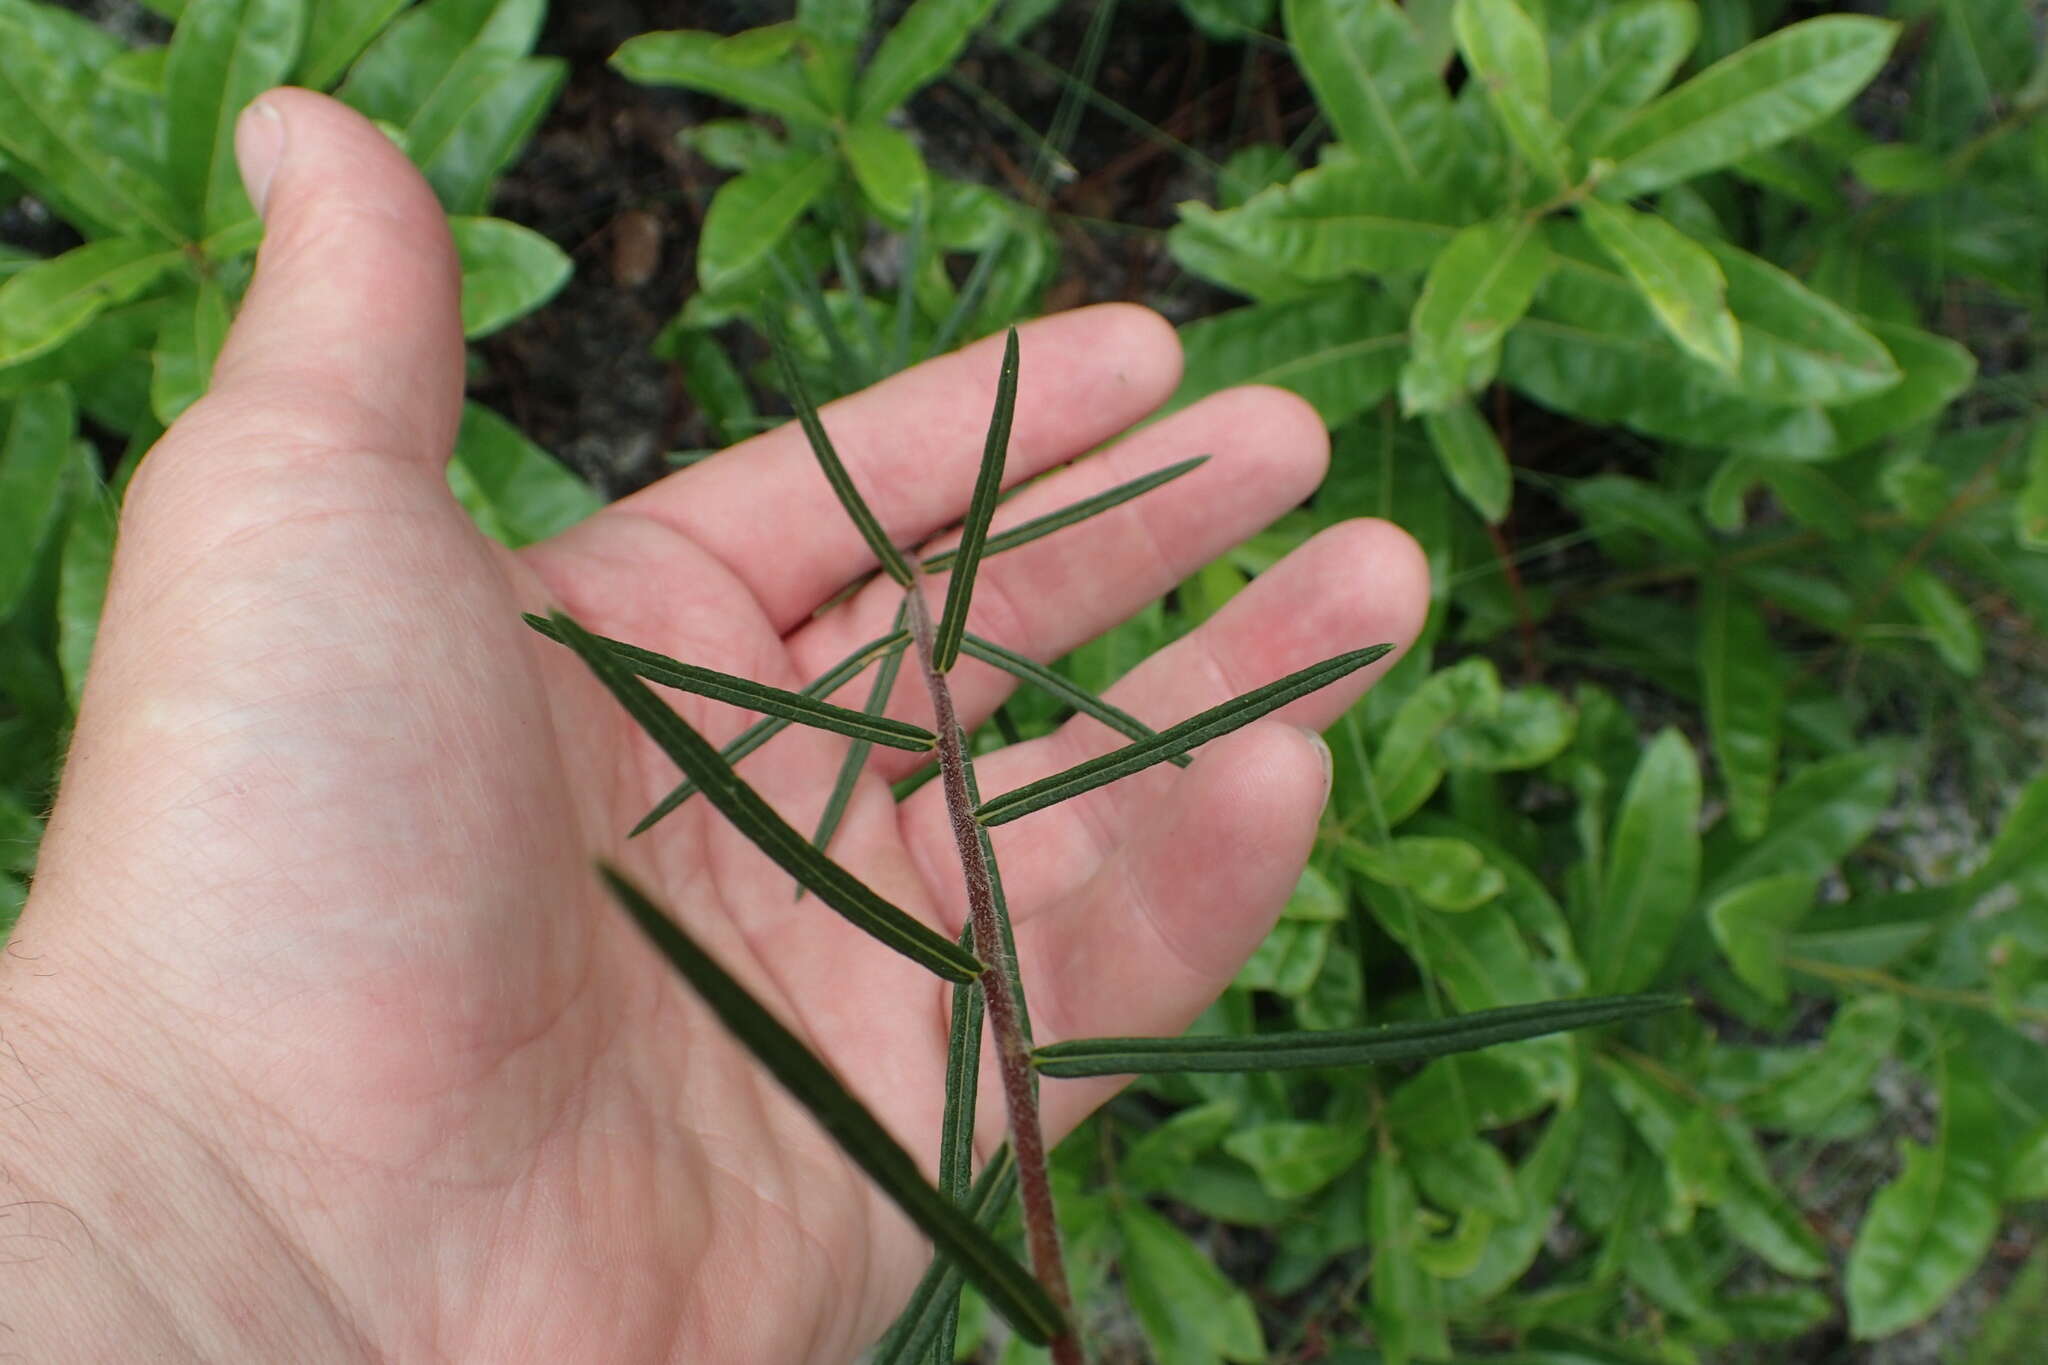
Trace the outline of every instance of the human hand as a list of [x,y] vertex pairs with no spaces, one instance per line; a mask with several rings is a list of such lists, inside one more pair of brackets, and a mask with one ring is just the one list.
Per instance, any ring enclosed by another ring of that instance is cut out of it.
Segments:
[[[813,610],[873,564],[792,425],[668,478],[549,542],[513,555],[475,533],[444,483],[464,374],[454,261],[438,205],[409,165],[371,125],[319,95],[269,94],[237,132],[246,174],[269,225],[255,280],[206,396],[147,456],[128,495],[108,603],[63,789],[4,972],[5,1153],[18,1256],[4,1318],[31,1359],[822,1361],[850,1358],[889,1322],[928,1255],[916,1232],[724,1032],[602,893],[591,860],[618,861],[822,1055],[928,1169],[936,1163],[949,999],[945,985],[836,918],[697,800],[630,845],[622,835],[677,776],[569,654],[529,633],[518,614],[560,603],[591,628],[683,659],[794,688],[888,625],[898,589],[881,580],[821,616]],[[1039,1038],[1175,1032],[1225,986],[1294,886],[1326,792],[1325,755],[1300,727],[1334,719],[1377,668],[1205,748],[1186,772],[1162,767],[996,832]],[[1300,501],[1322,476],[1326,437],[1305,405],[1273,389],[1214,396],[1021,494],[999,512],[998,528],[1196,452],[1216,457],[1195,473],[1089,524],[989,561],[980,574],[975,630],[1041,660],[1083,643]],[[1381,522],[1327,530],[1117,687],[1113,701],[1161,725],[1345,648],[1416,633],[1427,573],[1413,542]],[[982,342],[831,406],[825,421],[883,524],[905,545],[941,533],[966,508],[999,355]],[[1108,305],[1028,325],[1009,476],[1034,477],[1112,438],[1168,396],[1179,374],[1173,331],[1144,310]],[[885,896],[952,934],[965,898],[938,792],[891,800],[908,755],[875,757],[831,850]],[[843,751],[840,739],[793,727],[741,770],[800,829],[815,823]],[[1114,738],[1087,720],[978,764],[991,794],[1078,761]],[[1049,1134],[1069,1129],[1115,1086],[1054,1080],[1044,1087]],[[953,674],[966,725],[984,720],[1008,690],[1002,675],[967,661]],[[676,705],[716,743],[751,717],[689,696]],[[1003,1136],[992,1084],[979,1135],[984,1154]],[[903,686],[899,714],[929,723],[921,688]]]

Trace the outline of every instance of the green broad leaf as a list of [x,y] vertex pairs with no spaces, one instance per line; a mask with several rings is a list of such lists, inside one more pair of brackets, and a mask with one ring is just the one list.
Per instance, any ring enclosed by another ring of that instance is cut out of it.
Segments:
[[74,714],[81,698],[88,664],[95,642],[110,574],[119,507],[108,489],[94,485],[75,501],[61,552],[57,601],[57,660],[64,680],[66,695]]
[[1269,1194],[1282,1200],[1306,1197],[1324,1188],[1364,1157],[1373,1142],[1370,1127],[1360,1123],[1320,1123],[1289,1120],[1241,1128],[1222,1139],[1223,1150],[1252,1168]]
[[1864,1216],[1848,1258],[1845,1281],[1851,1331],[1857,1339],[1885,1337],[1924,1320],[1940,1307],[1983,1258],[1997,1232],[2001,1178],[2009,1143],[2007,1124],[1989,1079],[1959,1052],[1944,1057],[1937,1131],[1931,1146],[1902,1142],[1903,1168],[1899,1176],[1876,1195]]
[[1549,187],[1560,188],[1569,180],[1563,128],[1551,112],[1551,71],[1544,32],[1516,0],[1457,0],[1451,16],[1457,43],[1471,77],[1480,83],[1497,120],[1527,165]]
[[1176,410],[1212,393],[1241,384],[1269,384],[1290,390],[1310,402],[1327,425],[1335,427],[1374,405],[1393,390],[1407,344],[1404,320],[1395,304],[1383,293],[1357,284],[1323,290],[1319,297],[1303,303],[1239,308],[1194,322],[1180,329],[1185,359],[1184,377],[1169,407]]
[[854,124],[840,133],[840,146],[857,184],[881,216],[892,221],[906,221],[917,198],[930,192],[929,174],[922,154],[906,134],[880,121]]
[[[1202,455],[1183,460],[990,536],[982,550],[983,559],[1016,548],[1057,531],[1078,524],[1187,474],[1207,462],[1210,456]],[[934,553],[922,561],[923,570],[933,573],[941,572],[951,567],[960,547],[955,546]]]
[[457,104],[469,70],[531,52],[545,14],[545,0],[426,0],[386,27],[351,69],[339,97],[369,117],[411,131],[418,120],[437,105]]
[[1590,199],[1580,205],[1581,221],[1639,290],[1667,331],[1687,352],[1726,374],[1734,375],[1741,359],[1743,337],[1726,302],[1726,278],[1711,252],[1657,216]]
[[1726,279],[1728,305],[1742,329],[1740,384],[1745,391],[1772,402],[1813,402],[1831,407],[1876,395],[1899,384],[1903,374],[1886,347],[1847,311],[1760,258],[1722,242],[1706,243]]
[[1447,762],[1439,741],[1452,725],[1469,720],[1482,720],[1499,715],[1503,696],[1497,672],[1490,661],[1474,657],[1430,675],[1402,701],[1372,761],[1372,774],[1388,825],[1396,826],[1421,807],[1442,781]]
[[1681,733],[1668,727],[1646,748],[1624,793],[1611,834],[1600,902],[1587,936],[1585,957],[1590,981],[1597,990],[1620,992],[1639,989],[1656,977],[1691,912],[1698,885],[1701,851],[1698,829],[1702,797],[1700,771],[1693,750]]
[[333,85],[409,0],[309,0],[305,36],[293,82],[304,87],[323,90]]
[[140,238],[114,237],[88,243],[10,274],[0,286],[0,367],[13,366],[55,349],[107,309],[136,298],[181,264],[183,255],[159,242]]
[[1859,451],[1886,437],[1931,420],[1968,389],[1977,371],[1975,357],[1959,343],[1913,327],[1865,318],[1862,324],[1883,346],[1904,375],[1899,383],[1874,395],[1827,409],[1826,417],[1835,430],[1836,449],[1843,454]]
[[[921,1365],[932,1357],[933,1349],[958,1305],[965,1276],[949,1258],[937,1255],[931,1263],[896,1322],[872,1350],[870,1365]],[[1010,1148],[1005,1144],[984,1167],[960,1209],[984,1231],[994,1233],[1016,1188],[1016,1166]]]
[[916,1163],[826,1065],[711,957],[674,918],[608,864],[600,869],[609,890],[657,949],[792,1097],[804,1106],[846,1153],[1026,1339],[1042,1342],[1065,1330],[1060,1313],[1034,1279],[993,1237],[921,1175]]
[[2032,778],[2007,811],[1981,865],[1966,879],[1968,888],[1981,893],[2026,876],[2048,862],[2048,772]]
[[297,62],[305,28],[305,0],[191,0],[184,9],[170,43],[165,74],[167,168],[187,212],[202,234],[215,232],[255,215],[242,186],[233,148],[234,126],[243,109],[258,95],[284,81]]
[[1446,1280],[1442,1289],[1445,1306],[1454,1316],[1486,1303],[1521,1278],[1535,1261],[1557,1219],[1562,1189],[1585,1127],[1583,1106],[1558,1109],[1514,1175],[1514,1197],[1522,1213],[1500,1222],[1476,1263],[1463,1274]]
[[772,64],[790,53],[801,34],[800,26],[792,20],[749,29],[721,38],[713,54],[725,65],[749,68]]
[[1897,997],[1873,993],[1848,1002],[1835,1013],[1820,1047],[1800,1049],[1760,1084],[1738,1098],[1741,1116],[1762,1129],[1799,1134],[1815,1134],[1847,1107],[1868,1097],[1873,1078],[1895,1054],[1905,1015]]
[[791,62],[759,67],[733,63],[718,53],[724,35],[697,31],[666,31],[643,33],[626,41],[612,56],[609,63],[628,79],[642,84],[682,86],[779,117],[796,126],[826,127],[833,116],[819,101],[802,71]]
[[1154,735],[983,802],[975,812],[976,821],[990,829],[1136,773],[1240,728],[1379,659],[1394,648],[1390,643],[1347,652],[1296,672],[1187,719]]
[[1865,751],[1841,755],[1814,763],[1791,775],[1777,795],[1768,833],[1725,867],[1719,868],[1705,891],[1712,898],[1734,887],[1781,873],[1802,873],[1818,881],[1865,841],[1891,804],[1899,776],[1891,758],[1883,753]]
[[1286,0],[1283,8],[1288,39],[1319,104],[1344,144],[1365,164],[1386,178],[1422,183],[1437,174],[1453,125],[1449,96],[1422,36],[1409,14],[1390,0]]
[[1232,983],[1238,989],[1269,991],[1297,1001],[1311,993],[1330,957],[1331,933],[1325,925],[1282,920],[1269,932],[1239,970]]
[[1357,275],[1426,268],[1454,237],[1464,217],[1443,187],[1428,180],[1406,180],[1384,174],[1381,168],[1349,152],[1334,152],[1324,164],[1253,195],[1239,207],[1217,211],[1192,200],[1179,205],[1180,222],[1169,234],[1168,245],[1179,262],[1197,273],[1252,296],[1312,296],[1314,283]]
[[1688,1135],[1703,1135],[1712,1172],[1711,1204],[1730,1233],[1779,1273],[1802,1278],[1816,1278],[1829,1272],[1827,1249],[1795,1203],[1781,1189],[1753,1135],[1743,1122],[1700,1110],[1687,1119]]
[[1371,1270],[1371,1319],[1383,1360],[1392,1365],[1405,1365],[1410,1359],[1441,1360],[1451,1355],[1439,1281],[1425,1271],[1421,1254],[1425,1236],[1424,1219],[1411,1178],[1394,1151],[1384,1148],[1373,1159],[1370,1182],[1370,1230],[1374,1253]]
[[862,496],[832,444],[796,366],[794,355],[778,314],[770,308],[764,315],[775,357],[800,426],[832,490],[883,568],[900,586],[911,587],[916,580],[909,564],[887,535]]
[[904,103],[912,94],[947,70],[992,8],[995,0],[914,0],[876,50],[861,75],[852,113],[856,122],[878,121]]
[[465,336],[473,339],[489,334],[542,306],[565,285],[573,269],[569,257],[551,241],[533,230],[498,218],[450,217],[449,226],[461,264],[461,311]]
[[1445,765],[1452,770],[1471,772],[1525,771],[1546,764],[1567,749],[1575,734],[1577,717],[1574,709],[1561,695],[1544,686],[1512,689],[1501,694],[1497,711],[1455,721],[1440,732],[1436,745]]
[[462,502],[480,522],[511,549],[546,540],[591,515],[602,506],[602,499],[567,467],[527,439],[518,429],[487,407],[473,402],[465,404],[450,467],[451,482],[462,495]]
[[[1143,740],[1154,737],[1157,733],[1136,718],[1055,671],[975,635],[968,634],[963,638],[962,651],[970,657],[1000,669],[1021,681],[1031,684],[1060,702],[1096,719],[1130,739]],[[1168,760],[1184,768],[1193,760],[1183,753]]]
[[1410,890],[1424,905],[1448,912],[1470,911],[1498,897],[1505,887],[1505,876],[1472,844],[1453,837],[1402,835],[1377,845],[1347,839],[1340,847],[1346,864],[1376,882]]
[[1918,621],[1944,663],[1962,677],[1976,677],[1982,670],[1985,655],[1982,636],[1970,610],[1946,583],[1924,567],[1914,567],[1898,581],[1898,595],[1911,615]]
[[1850,169],[1859,181],[1878,193],[1909,197],[1933,192],[1947,187],[1952,176],[1946,160],[1931,149],[1916,142],[1877,144],[1864,148],[1849,159]]
[[113,58],[102,70],[103,79],[110,85],[121,90],[159,99],[164,95],[168,47],[132,48]]
[[166,244],[189,240],[192,226],[166,179],[160,144],[163,116],[161,102],[105,80],[104,71],[126,50],[121,42],[89,21],[50,5],[13,0],[0,7],[0,50],[8,54],[0,67],[0,156],[9,172],[73,225],[92,236],[134,235]]
[[872,0],[797,0],[796,21],[808,33],[829,42],[849,47],[858,47],[867,35],[872,21]]
[[859,929],[948,981],[973,980],[985,966],[975,957],[878,895],[852,874],[815,849],[736,774],[713,747],[637,679],[615,650],[559,611],[550,618],[554,635],[574,651],[660,748],[704,791],[705,797],[761,851]]
[[1467,392],[1490,379],[1502,338],[1527,310],[1550,265],[1550,253],[1537,220],[1516,216],[1479,223],[1460,232],[1433,262],[1410,318],[1410,355],[1400,374],[1403,413],[1439,412],[1458,404]]
[[1268,1348],[1250,1297],[1227,1279],[1183,1231],[1144,1204],[1129,1201],[1120,1205],[1114,1217],[1122,1245],[1121,1263],[1125,1294],[1151,1349],[1149,1357],[1163,1365],[1214,1365],[1215,1361],[1254,1362],[1268,1360]]
[[1507,458],[1491,427],[1469,403],[1457,403],[1443,411],[1426,413],[1422,419],[1429,440],[1447,480],[1487,524],[1497,524],[1505,517],[1512,494],[1512,475]]
[[957,659],[965,632],[976,575],[1000,492],[1014,413],[1019,365],[1019,336],[1013,327],[1008,331],[993,409],[975,485],[963,523],[942,612],[933,641],[932,664],[939,673],[948,672]]
[[1637,197],[1740,160],[1812,128],[1845,105],[1877,73],[1889,55],[1898,30],[1897,24],[1858,15],[1831,15],[1792,24],[1728,56],[1640,110],[1593,149],[1615,165],[1602,184],[1603,194],[1618,199]]
[[2019,1142],[2006,1168],[2002,1195],[2005,1200],[2031,1200],[2048,1199],[2048,1123],[2035,1128]]
[[72,460],[77,414],[70,391],[61,385],[50,385],[20,394],[5,417],[4,439],[0,439],[0,623],[12,617],[41,559],[45,540],[58,529]]
[[1235,1100],[1223,1099],[1204,1102],[1179,1111],[1134,1141],[1123,1153],[1117,1165],[1117,1179],[1128,1188],[1141,1193],[1171,1193],[1198,1161],[1238,1126],[1242,1107]]
[[166,428],[206,391],[231,321],[229,303],[219,285],[211,278],[202,278],[194,292],[179,295],[162,314],[151,356],[150,409],[157,422]]
[[709,119],[678,131],[677,140],[720,169],[737,172],[746,171],[765,161],[785,156],[790,152],[787,144],[768,127],[750,118]]
[[1229,1036],[1212,1035],[1177,1038],[1111,1038],[1071,1040],[1039,1047],[1033,1053],[1034,1066],[1045,1076],[1061,1078],[1141,1074],[1266,1072],[1415,1061],[1660,1013],[1684,1005],[1684,998],[1665,994],[1555,1001],[1475,1012],[1450,1018],[1406,1022],[1359,1029]]
[[[825,698],[858,675],[869,663],[897,656],[910,644],[908,631],[899,629],[891,634],[868,643],[849,655],[803,689],[803,696]],[[785,717],[769,716],[751,725],[721,749],[720,755],[728,765],[734,765],[793,723]],[[673,790],[629,832],[629,837],[638,837],[685,802],[699,790],[693,781],[686,780]]]
[[1783,962],[1791,932],[1813,907],[1817,887],[1812,876],[1791,873],[1762,878],[1725,892],[1708,905],[1707,918],[1711,932],[1739,979],[1774,1004],[1782,1004],[1789,998]]
[[1760,838],[1767,828],[1776,776],[1785,699],[1780,660],[1759,612],[1747,598],[1738,595],[1724,576],[1715,573],[1703,581],[1700,602],[1699,665],[1708,729],[1738,835],[1747,842]]
[[1601,144],[1609,133],[1636,109],[1663,89],[1698,40],[1699,10],[1692,0],[1628,0],[1605,7],[1597,17],[1582,25],[1554,62],[1552,85],[1553,108],[1568,144],[1583,153]]
[[[907,723],[840,706],[813,697],[698,666],[602,636],[590,636],[598,645],[608,651],[621,667],[648,681],[860,740],[915,752],[929,752],[936,742],[931,732]],[[522,618],[537,632],[560,643],[570,643],[558,621],[527,614]]]
[[1420,1144],[1402,1154],[1423,1196],[1438,1208],[1457,1214],[1472,1209],[1505,1221],[1523,1217],[1525,1206],[1514,1175],[1497,1146],[1477,1137],[1469,1136],[1442,1144]]
[[2048,550],[2048,421],[2036,423],[2028,439],[2024,483],[2014,507],[2016,537],[2022,546],[2035,551]]
[[1350,915],[1347,899],[1339,884],[1311,863],[1303,868],[1294,891],[1282,911],[1283,920],[1305,923],[1324,924],[1341,922]]

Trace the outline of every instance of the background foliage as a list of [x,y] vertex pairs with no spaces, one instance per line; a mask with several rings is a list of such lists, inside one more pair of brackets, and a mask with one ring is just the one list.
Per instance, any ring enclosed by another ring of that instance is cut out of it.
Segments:
[[[1078,1296],[1103,1342],[1157,1360],[2026,1360],[2048,1315],[2048,1259],[2032,1253],[2048,1188],[2048,780],[2041,776],[2048,480],[2039,321],[2048,248],[2048,16],[2031,0],[1878,0],[1853,7],[1686,0],[1123,0],[809,0],[790,8],[733,6],[717,33],[652,32],[617,47],[618,99],[679,111],[695,253],[656,346],[688,397],[683,445],[716,446],[782,419],[755,329],[775,312],[821,400],[1076,294],[1138,293],[1184,321],[1184,403],[1237,382],[1281,383],[1313,402],[1334,432],[1332,475],[1307,506],[1060,668],[1098,690],[1325,524],[1388,515],[1424,542],[1437,591],[1425,642],[1332,733],[1340,777],[1313,861],[1279,926],[1199,1029],[1334,1028],[1658,985],[1691,992],[1698,1011],[1583,1038],[1537,1040],[1394,1072],[1156,1078],[1118,1100],[1057,1154]],[[338,90],[406,145],[455,217],[472,335],[510,324],[564,284],[570,247],[480,213],[565,80],[561,58],[533,55],[543,6],[518,0],[192,0],[138,44],[33,0],[0,0],[0,200],[14,201],[0,287],[0,894],[18,906],[90,643],[122,484],[137,454],[199,393],[246,274],[255,231],[222,140],[242,102],[279,78]],[[450,478],[487,530],[515,543],[549,533],[596,500],[501,416],[472,404]],[[1174,102],[1116,68],[1133,54],[1186,50],[1231,80],[1228,100]],[[1155,204],[1105,206],[1098,173],[1141,158],[1172,169]],[[1061,719],[1054,702],[1020,697],[982,740],[1039,732]],[[1028,1360],[969,1310],[962,1349]]]

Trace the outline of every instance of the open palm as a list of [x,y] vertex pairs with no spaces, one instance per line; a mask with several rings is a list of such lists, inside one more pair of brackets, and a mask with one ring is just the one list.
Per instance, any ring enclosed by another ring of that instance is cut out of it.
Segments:
[[[600,892],[591,859],[619,860],[822,1055],[914,1153],[935,1164],[949,996],[940,982],[837,919],[697,800],[630,845],[623,835],[678,777],[568,653],[527,631],[518,612],[562,605],[591,628],[694,662],[794,689],[890,625],[898,590],[880,580],[824,614],[817,607],[874,566],[793,428],[770,433],[624,501],[552,542],[510,555],[471,530],[441,475],[459,412],[462,359],[451,252],[432,195],[374,128],[317,95],[269,95],[285,134],[257,279],[207,397],[147,458],[129,497],[99,650],[38,880],[5,969],[6,1030],[28,1085],[15,1183],[75,1214],[110,1306],[84,1320],[173,1358],[772,1361],[845,1360],[887,1325],[928,1254],[915,1233],[720,1028]],[[1040,1038],[1177,1030],[1224,985],[1293,886],[1326,789],[1315,743],[1272,720],[1210,745],[1185,772],[1162,768],[997,832]],[[1214,397],[1018,494],[998,528],[1196,452],[1217,457],[1194,474],[1096,521],[987,562],[973,629],[1041,660],[1083,643],[1300,500],[1321,475],[1325,439],[1313,414],[1281,392],[1248,389]],[[1350,523],[1316,538],[1112,694],[1123,708],[1160,725],[1345,648],[1415,633],[1425,572],[1407,538],[1381,523]],[[965,509],[998,361],[983,343],[828,408],[831,431],[890,535],[908,545],[942,533]],[[1059,468],[1146,415],[1177,383],[1173,332],[1141,309],[1106,306],[1026,327],[1011,479]],[[874,759],[831,850],[887,898],[953,933],[965,896],[936,791],[893,802],[905,755]],[[799,829],[817,821],[845,741],[792,727],[740,770]],[[1086,720],[982,762],[983,787],[998,792],[1107,748],[1114,737]],[[1109,1093],[1102,1083],[1049,1082],[1048,1127],[1062,1133]],[[963,663],[955,687],[970,726],[1006,694],[1001,674]],[[753,717],[694,697],[672,700],[716,743]],[[1365,674],[1282,713],[1299,724],[1327,723],[1367,681]],[[894,712],[929,723],[921,686],[907,673]],[[983,1152],[1002,1138],[994,1104],[983,1106]]]

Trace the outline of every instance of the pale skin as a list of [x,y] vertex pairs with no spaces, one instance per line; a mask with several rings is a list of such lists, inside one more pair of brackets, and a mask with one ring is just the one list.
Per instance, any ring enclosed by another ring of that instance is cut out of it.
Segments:
[[[514,555],[475,534],[443,481],[463,389],[455,268],[438,206],[411,168],[374,128],[323,97],[284,90],[243,120],[237,150],[268,225],[256,278],[206,397],[147,456],[128,496],[102,634],[35,886],[0,976],[0,1348],[28,1359],[800,1362],[848,1360],[885,1328],[927,1261],[928,1246],[703,1009],[600,890],[592,859],[616,859],[823,1056],[929,1170],[936,1166],[948,1002],[944,985],[807,899],[700,800],[630,845],[622,837],[677,776],[569,654],[526,630],[518,613],[562,605],[591,628],[700,664],[795,688],[889,625],[896,590],[878,581],[823,615],[814,609],[874,565],[792,425],[662,481],[550,542]],[[1173,1033],[1210,1002],[1271,924],[1309,850],[1326,792],[1326,751],[1313,739],[1391,660],[1199,752],[996,832],[1038,1037]],[[1328,449],[1314,413],[1276,389],[1215,395],[1032,488],[999,512],[998,528],[1197,452],[1216,458],[1159,493],[983,566],[972,629],[1043,660],[1083,643],[1303,499],[1323,475]],[[1413,638],[1426,608],[1426,567],[1410,539],[1386,523],[1359,520],[1324,531],[1111,694],[1141,719],[1162,725],[1344,649]],[[826,421],[883,524],[902,545],[941,536],[967,504],[1001,353],[994,338],[827,408]],[[1027,325],[1009,481],[1057,468],[1122,432],[1170,395],[1181,364],[1173,330],[1143,309],[1105,305]],[[914,758],[876,758],[831,851],[886,896],[951,934],[965,894],[936,783],[897,807],[887,786]],[[816,821],[843,742],[793,728],[741,768],[799,829]],[[1085,719],[980,763],[983,790],[997,793],[1111,747],[1110,733]],[[1054,1080],[1043,1090],[1050,1136],[1071,1129],[1115,1084]],[[953,677],[965,724],[983,720],[1008,692],[1000,674],[964,661]],[[716,743],[752,719],[724,705],[665,694]],[[982,1151],[1003,1138],[995,1085],[983,1085]],[[895,714],[930,721],[922,687],[902,685]]]

